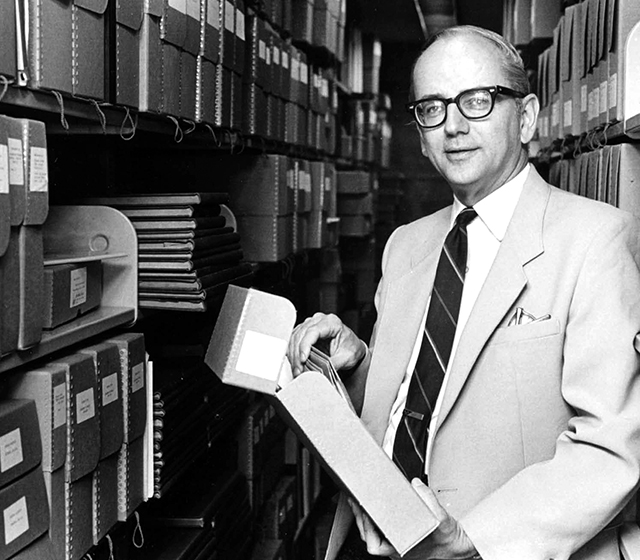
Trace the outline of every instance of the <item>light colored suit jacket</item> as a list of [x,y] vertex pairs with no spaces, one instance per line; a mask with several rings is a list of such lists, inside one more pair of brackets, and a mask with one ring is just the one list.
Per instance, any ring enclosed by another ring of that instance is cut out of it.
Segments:
[[[558,560],[567,559],[619,560],[616,524],[621,512],[636,490],[640,479],[640,363],[636,336],[640,330],[640,224],[631,214],[551,187],[532,168],[500,249],[463,332],[452,366],[434,441],[429,468],[429,483],[446,509],[460,521],[485,560]],[[375,298],[378,316],[368,355],[348,383],[356,391],[366,383],[362,419],[378,442],[382,442],[393,402],[411,356],[434,279],[439,254],[449,227],[450,207],[395,230],[384,251],[381,281]],[[537,317],[549,314],[551,319],[518,326],[507,326],[517,307]]]

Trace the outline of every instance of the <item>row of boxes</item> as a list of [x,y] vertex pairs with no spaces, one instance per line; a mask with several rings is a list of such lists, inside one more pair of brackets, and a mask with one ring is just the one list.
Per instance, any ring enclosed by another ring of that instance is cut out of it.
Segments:
[[242,238],[244,255],[247,260],[271,262],[280,260],[302,249],[326,247],[331,241],[331,219],[337,216],[336,188],[337,184],[335,166],[332,162],[313,161],[272,154],[256,156],[250,155],[237,157],[227,169],[224,181],[229,191],[230,203],[237,220],[239,232]]
[[143,334],[125,333],[59,358],[23,373],[16,373],[4,380],[2,392],[8,397],[34,400],[37,413],[30,425],[31,432],[40,434],[37,447],[43,449],[39,473],[43,475],[51,518],[48,531],[56,559],[78,560],[94,545],[98,543],[118,521],[125,521],[144,499],[144,436],[147,413],[145,351]]
[[637,179],[640,173],[640,147],[634,144],[625,143],[615,145],[605,146],[599,149],[585,153],[575,158],[559,160],[550,167],[550,181],[558,187],[583,196],[611,204],[640,217],[640,193],[637,188]]
[[538,93],[541,103],[539,122],[540,146],[549,145],[553,140],[570,135],[576,136],[608,123],[623,121],[632,115],[624,115],[625,69],[625,42],[632,29],[640,20],[640,4],[634,0],[584,0],[567,8],[554,30],[552,45],[539,55],[538,66]]
[[519,46],[527,45],[532,42],[549,39],[553,36],[553,31],[557,24],[561,14],[561,2],[557,0],[506,0],[503,4],[503,34],[506,39],[513,44]]

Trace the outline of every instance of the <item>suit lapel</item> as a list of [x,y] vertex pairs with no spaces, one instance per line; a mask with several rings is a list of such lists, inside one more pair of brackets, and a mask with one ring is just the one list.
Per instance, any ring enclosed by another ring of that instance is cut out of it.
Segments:
[[459,342],[443,398],[438,423],[438,429],[442,425],[455,403],[475,363],[487,342],[495,330],[503,321],[527,283],[525,268],[527,263],[543,253],[542,232],[544,214],[550,191],[548,186],[532,168],[517,205],[514,214],[493,264],[464,329]]
[[410,252],[408,256],[411,264],[404,274],[400,273],[398,277],[390,280],[376,334],[375,350],[369,370],[362,419],[376,440],[381,443],[385,433],[390,412],[410,359],[426,309],[426,304],[431,291],[441,247],[449,226],[449,212],[442,212],[428,230],[424,228],[421,242],[416,246],[401,247],[396,250]]

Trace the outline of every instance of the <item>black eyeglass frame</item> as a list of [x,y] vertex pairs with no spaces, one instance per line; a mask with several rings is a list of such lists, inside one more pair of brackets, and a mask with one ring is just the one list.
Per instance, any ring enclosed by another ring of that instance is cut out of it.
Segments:
[[[406,110],[412,114],[416,122],[421,128],[430,129],[436,128],[440,126],[446,121],[448,105],[454,102],[462,115],[469,120],[478,120],[488,117],[492,112],[495,106],[496,99],[499,94],[520,99],[526,97],[526,94],[501,85],[496,86],[478,87],[462,91],[454,97],[448,98],[444,98],[436,96],[428,96],[411,102],[406,104]],[[477,91],[488,91],[491,97],[491,105],[487,113],[481,116],[467,116],[459,103],[462,97]],[[444,111],[442,121],[435,125],[424,125],[419,121],[416,110],[419,105],[426,101],[440,101],[444,103]]]

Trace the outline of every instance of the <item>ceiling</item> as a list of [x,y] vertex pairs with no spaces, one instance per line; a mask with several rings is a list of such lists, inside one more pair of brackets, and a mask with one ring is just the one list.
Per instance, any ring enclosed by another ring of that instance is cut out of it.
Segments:
[[382,42],[393,43],[421,43],[425,40],[416,6],[420,6],[424,15],[424,19],[429,35],[441,28],[456,24],[473,24],[500,32],[502,31],[503,0],[354,0],[349,3],[349,19],[355,23],[365,32],[378,36]]

